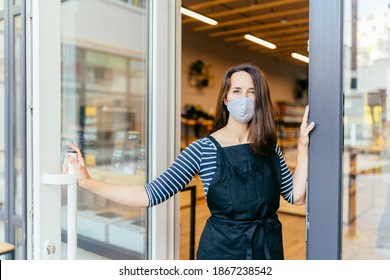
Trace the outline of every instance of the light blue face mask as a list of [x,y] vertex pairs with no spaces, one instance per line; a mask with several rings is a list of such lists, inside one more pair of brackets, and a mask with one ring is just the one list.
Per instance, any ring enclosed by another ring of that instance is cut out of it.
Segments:
[[254,115],[254,106],[255,108],[254,100],[250,98],[246,97],[241,97],[236,99],[232,100],[227,104],[227,108],[229,112],[238,122],[243,123],[249,122],[253,117]]

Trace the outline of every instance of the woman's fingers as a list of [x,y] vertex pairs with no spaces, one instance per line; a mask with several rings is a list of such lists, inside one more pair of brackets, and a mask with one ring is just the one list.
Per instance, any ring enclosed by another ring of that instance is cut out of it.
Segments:
[[77,155],[77,161],[81,162],[79,163],[84,163],[84,159],[83,158],[80,150],[77,146],[70,142],[67,142],[68,147],[74,151],[76,151]]
[[[65,157],[64,165],[71,164],[73,166],[75,173],[75,175],[79,184],[79,185],[83,186],[87,181],[90,177],[87,171],[86,167],[84,163],[84,160],[81,153],[79,148],[75,145],[73,143],[67,142],[67,144],[71,150],[75,151],[77,153],[77,157],[73,157],[70,153],[67,153]],[[67,167],[64,166],[63,169],[67,171],[68,171],[68,167],[66,166]]]
[[62,167],[64,173],[67,173],[68,171],[68,165],[70,164],[76,169],[80,169],[81,166],[85,166],[84,165],[83,157],[82,157],[80,149],[77,146],[70,142],[67,142],[67,144],[69,148],[77,153],[77,157],[75,158],[67,153],[65,156],[65,158]]
[[302,120],[301,127],[300,125],[301,133],[304,134],[306,137],[310,132],[313,128],[314,128],[315,124],[314,122],[310,122],[310,124],[308,124],[309,106],[308,104],[305,109],[305,111]]
[[67,143],[68,147],[69,147],[73,150],[77,152],[78,150],[79,152],[79,148],[71,142],[69,140]]
[[306,124],[308,120],[309,109],[309,105],[308,104],[305,108],[305,110],[303,118],[302,123],[305,123]]
[[308,134],[312,131],[315,126],[315,123],[312,121],[307,127],[306,129]]
[[62,169],[63,173],[68,173],[68,164],[66,158],[65,159],[62,165]]
[[306,145],[308,145],[309,141],[309,136],[310,132],[314,129],[315,125],[315,124],[313,121],[308,124],[309,106],[307,105],[303,116],[302,121],[300,128],[300,143]]

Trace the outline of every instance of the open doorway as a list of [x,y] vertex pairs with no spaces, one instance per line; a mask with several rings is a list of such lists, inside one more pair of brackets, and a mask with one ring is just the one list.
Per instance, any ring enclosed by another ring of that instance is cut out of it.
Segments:
[[[278,1],[264,0],[250,0],[246,1],[228,0],[207,1],[203,0],[182,0],[182,7],[206,16],[219,22],[215,25],[210,25],[185,15],[182,16],[182,87],[181,106],[182,110],[181,147],[185,147],[193,141],[209,134],[212,126],[215,107],[221,81],[226,69],[239,63],[250,62],[260,67],[266,75],[270,89],[272,101],[277,111],[278,143],[282,148],[285,159],[290,169],[294,169],[298,131],[304,107],[307,103],[308,62],[303,62],[292,57],[292,53],[301,54],[304,60],[308,55],[307,48],[309,25],[309,0],[282,0]],[[198,177],[189,184],[192,189],[196,189],[195,200],[191,200],[191,191],[181,193],[180,221],[181,227],[181,236],[180,259],[191,259],[196,251],[200,236],[206,220],[210,215],[204,196],[202,183]],[[291,206],[282,199],[278,214],[283,226],[283,235],[285,259],[306,259],[305,226],[305,207]],[[247,39],[260,39],[276,45],[274,49],[267,48]],[[195,208],[195,220],[190,214]],[[191,220],[194,224],[191,231]],[[194,241],[192,249],[190,241]]]

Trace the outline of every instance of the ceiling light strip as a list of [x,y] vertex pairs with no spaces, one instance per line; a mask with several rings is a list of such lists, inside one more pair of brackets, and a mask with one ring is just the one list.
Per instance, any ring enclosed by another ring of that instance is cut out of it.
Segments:
[[246,39],[253,42],[268,48],[271,49],[276,49],[276,45],[271,43],[267,41],[254,36],[249,34],[245,34],[244,37]]
[[293,52],[292,54],[291,52],[291,57],[292,57],[298,60],[302,61],[306,63],[309,63],[309,59],[308,57],[295,52]]
[[211,25],[217,25],[218,23],[216,20],[212,19],[200,14],[190,10],[183,7],[181,7],[180,10],[181,13],[188,16]]

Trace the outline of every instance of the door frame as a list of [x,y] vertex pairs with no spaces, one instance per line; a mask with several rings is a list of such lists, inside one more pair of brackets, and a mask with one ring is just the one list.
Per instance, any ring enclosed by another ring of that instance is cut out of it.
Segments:
[[[149,124],[148,140],[149,154],[148,181],[153,180],[170,166],[178,153],[180,145],[180,134],[177,130],[180,110],[180,68],[180,36],[177,32],[177,26],[180,19],[178,12],[182,1],[170,0],[163,1],[157,0],[152,0],[148,2],[150,6],[149,25],[149,97]],[[179,201],[177,196],[149,209],[148,229],[148,259],[159,260],[173,259],[177,256],[180,245],[178,210]]]
[[317,124],[311,135],[309,153],[309,166],[307,204],[307,259],[341,259],[342,207],[342,165],[343,143],[343,89],[342,85],[343,35],[343,1],[337,0],[320,1],[310,0],[309,52],[309,93],[310,119]]
[[[29,0],[28,5],[30,16],[27,26],[29,39],[27,41],[27,91],[30,113],[27,120],[28,166],[29,173],[28,177],[29,185],[28,196],[28,248],[28,259],[61,259],[61,211],[61,197],[60,186],[43,185],[42,178],[44,173],[60,174],[61,160],[60,156],[61,152],[61,72],[60,31],[60,1],[41,0],[35,1]],[[44,243],[56,246],[55,254],[48,255]]]

